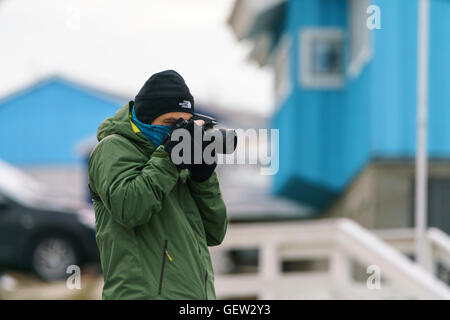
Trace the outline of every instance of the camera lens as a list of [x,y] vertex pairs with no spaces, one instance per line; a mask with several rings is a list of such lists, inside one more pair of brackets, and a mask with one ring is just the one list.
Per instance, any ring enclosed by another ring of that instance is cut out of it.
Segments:
[[231,129],[220,128],[214,127],[215,128],[205,130],[206,140],[214,142],[218,139],[223,144],[216,145],[215,152],[219,154],[230,154],[234,152],[237,146],[237,134],[235,130]]
[[224,154],[230,154],[234,152],[237,146],[237,135],[235,130],[231,129],[218,129],[220,130],[222,134],[224,139],[223,138],[224,143],[223,148]]

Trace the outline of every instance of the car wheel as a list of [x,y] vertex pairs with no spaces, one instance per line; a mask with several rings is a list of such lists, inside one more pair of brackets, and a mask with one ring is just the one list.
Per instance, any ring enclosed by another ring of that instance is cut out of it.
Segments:
[[71,265],[79,265],[79,256],[74,242],[65,237],[57,235],[51,236],[41,237],[35,244],[31,252],[31,266],[34,273],[44,280],[52,280],[61,279],[67,277],[67,267]]

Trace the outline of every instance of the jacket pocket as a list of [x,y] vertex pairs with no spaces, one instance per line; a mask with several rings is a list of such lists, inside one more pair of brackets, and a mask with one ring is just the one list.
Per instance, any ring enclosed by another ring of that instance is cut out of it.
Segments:
[[167,258],[171,263],[173,261],[172,257],[169,255],[168,250],[168,240],[165,240],[164,243],[162,255],[162,260],[160,278],[158,290],[158,295],[161,295],[165,268]]

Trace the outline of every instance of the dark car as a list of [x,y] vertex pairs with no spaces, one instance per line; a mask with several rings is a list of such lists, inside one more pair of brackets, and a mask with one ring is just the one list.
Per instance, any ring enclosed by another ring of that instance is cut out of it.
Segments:
[[45,280],[61,279],[70,276],[66,272],[69,265],[77,265],[81,268],[88,264],[98,265],[99,259],[98,248],[95,239],[95,226],[93,210],[87,207],[77,207],[69,202],[48,195],[43,192],[43,188],[32,179],[10,165],[0,161],[0,269],[9,269],[32,272]]

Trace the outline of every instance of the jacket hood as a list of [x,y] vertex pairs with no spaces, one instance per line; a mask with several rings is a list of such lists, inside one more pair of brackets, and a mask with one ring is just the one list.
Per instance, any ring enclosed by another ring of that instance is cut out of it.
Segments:
[[117,111],[115,115],[106,119],[99,125],[97,133],[97,139],[99,142],[103,139],[113,134],[117,134],[122,136],[135,143],[148,148],[154,149],[154,145],[140,132],[135,132],[132,127],[131,123],[130,116],[134,102],[130,101],[125,105]]

